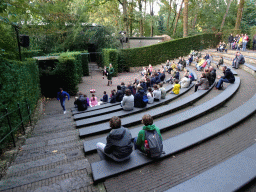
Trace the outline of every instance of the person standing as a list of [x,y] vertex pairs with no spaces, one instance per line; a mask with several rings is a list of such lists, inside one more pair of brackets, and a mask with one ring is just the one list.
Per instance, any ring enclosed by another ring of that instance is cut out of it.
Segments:
[[114,71],[114,69],[112,65],[113,64],[109,64],[109,67],[106,68],[107,74],[108,83],[107,86],[111,85],[109,84],[111,83],[112,85],[112,78]]
[[234,38],[232,34],[231,34],[228,39],[229,45],[230,45],[230,49],[232,49],[232,44],[234,40]]
[[65,101],[67,97],[69,101],[70,97],[70,95],[66,92],[62,90],[64,89],[60,88],[60,92],[57,93],[57,100],[60,101],[62,107],[64,111],[64,114],[66,114]]
[[246,51],[246,47],[249,40],[249,38],[247,34],[244,34],[243,39],[243,46],[242,50],[245,51]]

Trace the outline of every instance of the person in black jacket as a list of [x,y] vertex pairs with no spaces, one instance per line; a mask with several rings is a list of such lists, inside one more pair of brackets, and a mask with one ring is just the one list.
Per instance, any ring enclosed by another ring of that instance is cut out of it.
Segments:
[[119,162],[130,158],[130,154],[132,153],[133,149],[132,136],[129,130],[130,129],[125,128],[121,126],[121,120],[119,117],[115,116],[110,119],[110,126],[112,129],[106,139],[107,142],[106,145],[100,142],[96,143],[98,153],[102,156],[102,153],[114,160]]
[[79,98],[76,100],[75,100],[74,104],[77,106],[78,110],[79,111],[83,111],[87,109],[87,101],[85,95],[81,94],[79,94]]
[[209,80],[209,86],[210,86],[215,82],[216,76],[216,69],[213,68],[213,66],[210,66],[209,69],[210,74],[209,77],[208,82]]
[[121,91],[121,87],[119,84],[117,87],[116,100],[117,102],[121,102],[123,98],[124,95],[122,89]]
[[231,34],[228,39],[228,41],[230,45],[230,50],[232,48],[232,44],[234,40],[234,38],[232,34]]
[[145,93],[142,87],[138,86],[137,88],[137,92],[134,97],[134,107],[141,108],[147,107],[145,106],[148,104],[143,101],[143,97]]
[[219,75],[218,78],[220,78],[219,82],[217,83],[216,88],[220,90],[222,86],[223,82],[229,83],[233,83],[235,82],[235,78],[233,74],[227,66],[225,66],[222,68],[224,75],[225,76],[220,77]]

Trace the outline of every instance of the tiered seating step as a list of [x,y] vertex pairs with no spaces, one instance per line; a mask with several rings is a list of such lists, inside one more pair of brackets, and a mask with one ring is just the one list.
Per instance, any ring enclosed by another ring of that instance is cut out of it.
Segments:
[[[165,154],[161,156],[160,160],[161,159],[168,156],[181,151],[196,144],[208,139],[234,126],[252,114],[256,111],[256,94],[244,104],[231,112],[215,120],[201,126],[197,128],[169,139],[163,141],[164,148]],[[154,160],[148,158],[137,150],[131,154],[130,159],[124,162],[116,162],[109,160],[104,160],[97,162],[91,164],[92,172],[94,181],[98,181],[115,175],[153,162]]]
[[[122,110],[122,107],[119,105],[114,105],[116,106],[100,109],[102,110],[98,110],[85,113],[78,114],[74,115],[74,120],[79,120],[88,118],[92,118],[93,117],[102,115],[115,112]],[[172,84],[168,84],[166,87],[166,92],[168,92],[172,89],[173,85]],[[148,104],[150,105],[146,107],[152,107],[155,105]]]
[[[210,89],[208,90],[199,90],[195,93],[179,101],[175,102],[170,105],[162,107],[161,110],[155,110],[148,113],[149,114],[154,118],[158,116],[162,116],[163,114],[170,113],[173,111],[178,110],[178,109],[188,105],[196,100],[197,100],[202,97],[210,91]],[[96,145],[99,141],[104,143],[106,141],[106,137],[101,137],[99,138],[87,141],[84,142],[84,149],[85,153],[91,152],[95,150],[96,150]],[[155,124],[161,131],[162,132],[181,123],[180,121],[176,122],[173,124],[164,123],[165,121],[170,122],[172,122],[173,117],[159,121],[156,121]],[[138,128],[134,128],[130,130],[132,135],[132,138],[135,138],[138,134],[141,129],[141,126],[136,127]],[[140,122],[144,114],[139,114],[134,117],[129,119],[133,120]],[[112,129],[108,127],[105,127],[105,129],[108,128],[108,131]],[[124,121],[122,118],[122,123],[124,126]],[[91,134],[91,130],[90,132],[87,132],[87,134]],[[84,131],[86,134],[86,129]]]
[[[123,117],[138,113],[164,104],[171,101],[184,94],[191,89],[194,85],[194,83],[192,83],[188,88],[184,88],[180,90],[180,94],[177,95],[173,94],[168,94],[165,99],[161,99],[159,102],[155,102],[151,104],[149,104],[144,108],[135,108],[131,111],[126,111],[122,110],[117,112],[112,113],[99,116],[93,117],[89,119],[80,120],[76,121],[76,126],[77,128],[82,127],[89,126],[94,124],[108,121],[114,116]],[[75,115],[74,118],[75,120]]]
[[165,192],[177,192],[181,191],[192,192],[199,192],[203,191],[212,192],[227,192],[236,191],[251,181],[256,177],[256,144],[253,145],[237,155],[214,167],[193,178],[170,189]]

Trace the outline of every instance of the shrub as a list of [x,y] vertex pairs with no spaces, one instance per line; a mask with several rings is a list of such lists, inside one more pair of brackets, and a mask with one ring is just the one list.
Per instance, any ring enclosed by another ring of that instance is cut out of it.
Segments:
[[[11,125],[13,129],[19,124],[20,118],[17,108],[17,103],[20,103],[22,116],[24,117],[28,115],[27,109],[25,105],[25,101],[27,101],[32,112],[36,106],[38,99],[40,95],[39,78],[39,72],[36,60],[30,59],[22,62],[18,61],[4,59],[4,58],[0,57],[0,64],[1,62],[0,69],[1,73],[0,74],[0,101],[1,99],[0,108],[0,116],[5,115],[5,110],[7,107],[9,112],[14,111],[10,116]],[[9,131],[8,123],[6,117],[0,119],[0,136],[1,140]],[[1,148],[5,146],[5,143],[11,138],[9,137],[1,144]],[[25,123],[29,121],[27,120]]]
[[38,56],[43,56],[44,54],[42,50],[23,50],[21,53],[22,58],[23,60],[27,58],[30,58]]
[[81,53],[82,64],[83,72],[84,77],[85,76],[89,76],[89,65],[88,67],[89,61],[88,55],[89,57],[89,55],[87,51],[85,51]]

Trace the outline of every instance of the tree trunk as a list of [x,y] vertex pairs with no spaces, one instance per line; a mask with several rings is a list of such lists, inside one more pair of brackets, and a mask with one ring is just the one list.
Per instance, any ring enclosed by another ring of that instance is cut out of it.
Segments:
[[168,16],[166,29],[169,30],[170,14],[171,16],[172,5],[171,7],[172,0],[170,0],[169,9]]
[[196,24],[197,16],[198,13],[196,13],[196,14],[193,21],[192,25],[192,29],[194,29]]
[[226,12],[223,18],[222,23],[220,28],[220,32],[221,31],[224,25],[226,17],[228,13],[232,0],[230,0],[227,6]]
[[184,3],[183,19],[183,37],[187,37],[188,33],[188,4],[189,0],[185,0]]
[[184,0],[182,0],[182,2],[178,13],[176,17],[175,26],[174,25],[173,35],[175,35],[178,21],[179,19],[182,8],[182,3],[183,5]]
[[138,0],[139,10],[140,14],[139,27],[139,31],[141,38],[143,35],[143,23],[142,8],[142,4],[141,0]]
[[237,13],[237,17],[236,21],[235,30],[239,30],[241,22],[243,10],[244,4],[244,0],[240,0],[240,1]]
[[124,23],[125,30],[128,36],[128,29],[129,27],[127,13],[127,0],[123,0],[123,5],[122,3],[123,7],[123,11]]
[[151,37],[153,37],[153,23],[154,25],[153,20],[153,0],[151,0],[150,8],[151,22]]
[[132,38],[132,33],[133,25],[132,27],[133,17],[133,0],[132,1],[130,11],[130,15],[129,13],[130,17],[130,35]]
[[[147,0],[145,0],[145,9],[144,14],[143,23],[144,25],[145,24],[146,14],[146,6]],[[143,32],[145,32],[145,26],[143,25]]]

